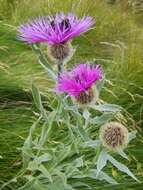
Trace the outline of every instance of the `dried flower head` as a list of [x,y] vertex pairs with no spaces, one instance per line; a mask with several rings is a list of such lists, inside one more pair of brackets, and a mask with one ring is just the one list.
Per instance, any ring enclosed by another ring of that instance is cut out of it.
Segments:
[[100,139],[103,145],[104,146],[110,150],[114,151],[118,151],[118,150],[126,148],[126,147],[128,143],[128,132],[127,128],[120,123],[116,122],[110,122],[105,124],[101,127],[100,134]]
[[100,65],[81,64],[78,64],[73,70],[69,72],[65,72],[60,75],[57,86],[58,91],[61,92],[66,93],[74,98],[78,104],[84,105],[92,103],[98,97],[95,97],[97,93],[93,90],[95,90],[94,87],[95,82],[101,79],[102,79],[102,71]]

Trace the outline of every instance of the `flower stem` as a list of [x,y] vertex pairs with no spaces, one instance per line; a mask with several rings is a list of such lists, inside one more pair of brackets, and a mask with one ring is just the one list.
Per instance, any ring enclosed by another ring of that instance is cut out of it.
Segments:
[[57,64],[58,70],[58,78],[60,75],[63,71],[63,62],[61,61],[60,60]]

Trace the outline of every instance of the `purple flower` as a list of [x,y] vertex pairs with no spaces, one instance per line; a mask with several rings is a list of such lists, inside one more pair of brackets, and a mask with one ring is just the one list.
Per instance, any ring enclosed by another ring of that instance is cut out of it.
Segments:
[[65,15],[62,13],[58,14],[54,15],[56,16],[42,16],[37,18],[37,19],[29,21],[28,23],[22,25],[18,28],[19,36],[18,38],[23,41],[29,44],[33,43],[46,42],[52,45],[59,44],[63,44],[69,40],[70,40],[79,35],[89,30],[94,23],[91,17],[87,16],[82,17],[84,18],[78,19],[77,16],[71,13]]
[[73,70],[69,72],[65,72],[61,74],[58,81],[57,88],[59,92],[63,92],[68,94],[71,96],[77,97],[81,95],[82,93],[82,97],[83,99],[83,94],[90,92],[89,94],[91,94],[91,92],[90,90],[93,84],[98,80],[102,79],[102,71],[100,65],[81,64],[79,64],[73,69]]

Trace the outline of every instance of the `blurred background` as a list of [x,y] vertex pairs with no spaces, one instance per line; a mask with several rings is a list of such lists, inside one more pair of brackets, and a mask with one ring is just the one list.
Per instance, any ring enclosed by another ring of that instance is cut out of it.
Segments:
[[[35,81],[43,95],[48,95],[48,88],[51,84],[47,75],[38,63],[37,59],[30,46],[24,44],[17,40],[17,26],[22,23],[26,22],[29,18],[33,18],[40,15],[47,15],[59,12],[75,12],[78,16],[89,15],[95,18],[96,24],[96,28],[75,39],[73,43],[77,47],[77,51],[69,64],[69,68],[74,63],[79,63],[87,60],[91,61],[95,59],[97,63],[102,65],[106,73],[107,81],[100,97],[107,102],[118,104],[126,109],[138,131],[138,136],[129,150],[132,160],[129,166],[134,173],[142,180],[143,178],[143,137],[142,133],[143,117],[143,0],[55,0],[0,0],[0,184],[3,184],[16,175],[21,166],[21,158],[19,149],[22,145],[27,134],[29,128],[35,119],[33,101],[31,93],[31,82]],[[127,183],[126,189],[143,189],[142,184]],[[17,189],[10,186],[5,189]],[[119,189],[124,189],[125,186],[120,186]]]

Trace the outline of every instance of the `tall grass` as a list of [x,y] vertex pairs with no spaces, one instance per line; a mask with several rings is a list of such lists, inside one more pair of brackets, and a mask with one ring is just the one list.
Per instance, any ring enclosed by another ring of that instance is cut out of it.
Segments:
[[[72,11],[76,12],[79,16],[88,14],[94,17],[96,21],[96,28],[90,32],[83,36],[79,37],[74,41],[74,45],[80,45],[69,66],[74,62],[81,62],[88,59],[91,60],[96,59],[97,63],[102,64],[107,73],[107,78],[112,80],[106,84],[105,89],[102,93],[102,98],[107,101],[120,104],[131,113],[139,126],[141,127],[143,122],[143,55],[142,51],[143,47],[143,27],[139,24],[143,21],[139,17],[132,13],[130,9],[126,9],[123,2],[122,4],[118,3],[111,5],[103,0],[65,0],[38,0],[33,2],[32,0],[0,0],[0,73],[0,107],[2,115],[0,115],[0,130],[2,131],[1,150],[1,154],[5,155],[2,161],[1,172],[5,174],[0,176],[4,180],[9,177],[11,177],[13,168],[10,168],[9,174],[4,173],[11,163],[10,160],[17,160],[17,153],[16,148],[20,146],[24,135],[28,128],[32,117],[33,117],[32,113],[33,109],[31,105],[31,95],[26,96],[29,90],[30,90],[31,80],[35,80],[41,90],[44,94],[48,94],[48,87],[50,84],[47,76],[39,65],[30,47],[23,44],[16,39],[16,27],[21,23],[26,21],[30,18],[34,16],[51,14],[62,11],[67,12]],[[134,159],[138,161],[134,163],[133,168],[138,168],[137,172],[142,178],[142,160],[140,160],[142,152],[142,137],[139,138],[136,146],[131,149]],[[19,107],[16,103],[22,101],[27,103]],[[6,138],[7,144],[2,140]],[[10,147],[12,151],[9,151],[7,147]],[[12,118],[9,123],[9,117]],[[22,135],[22,139],[18,137]],[[24,112],[25,117],[22,116]],[[14,137],[16,133],[17,138]]]

